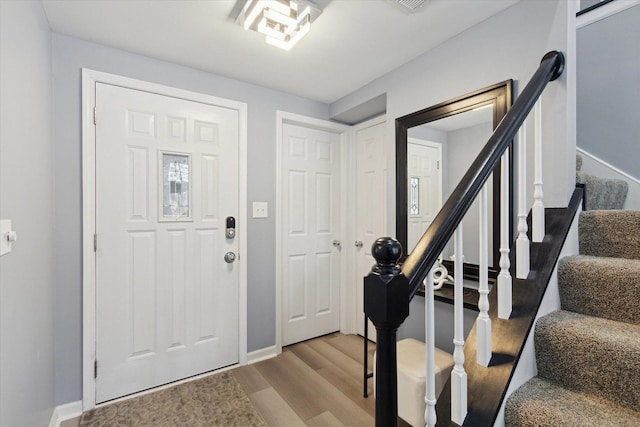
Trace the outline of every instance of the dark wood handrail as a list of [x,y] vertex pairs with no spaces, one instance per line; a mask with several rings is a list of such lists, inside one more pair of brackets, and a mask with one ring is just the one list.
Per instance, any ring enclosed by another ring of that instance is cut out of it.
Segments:
[[538,68],[509,111],[500,123],[464,176],[415,247],[402,265],[401,270],[409,283],[409,300],[414,297],[433,265],[460,223],[481,189],[511,143],[516,134],[548,83],[558,78],[564,70],[564,55],[554,50],[544,55]]

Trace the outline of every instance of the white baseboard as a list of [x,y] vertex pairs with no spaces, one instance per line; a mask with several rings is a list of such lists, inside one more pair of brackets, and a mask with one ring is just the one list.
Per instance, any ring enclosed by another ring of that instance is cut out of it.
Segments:
[[621,170],[605,161],[581,148],[576,147],[576,151],[582,155],[587,157],[609,169],[616,174],[620,175],[619,179],[622,179],[640,184],[640,180]]
[[59,427],[62,421],[72,419],[78,417],[82,414],[82,401],[76,401],[61,405],[54,408],[50,422],[48,427]]
[[268,347],[262,349],[251,352],[247,354],[247,360],[248,364],[253,364],[265,360],[276,357],[278,353],[276,345]]

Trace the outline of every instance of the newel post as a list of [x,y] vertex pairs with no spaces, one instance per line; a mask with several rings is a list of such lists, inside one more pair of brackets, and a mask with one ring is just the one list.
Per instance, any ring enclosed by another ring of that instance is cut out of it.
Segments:
[[389,237],[384,237],[376,240],[372,246],[372,255],[377,261],[369,275],[364,278],[364,301],[365,313],[375,326],[377,332],[375,377],[376,381],[376,427],[384,427],[397,426],[398,407],[397,394],[397,360],[396,337],[397,330],[409,313],[409,291],[408,280],[401,272],[398,262],[402,253],[402,247],[398,241]]

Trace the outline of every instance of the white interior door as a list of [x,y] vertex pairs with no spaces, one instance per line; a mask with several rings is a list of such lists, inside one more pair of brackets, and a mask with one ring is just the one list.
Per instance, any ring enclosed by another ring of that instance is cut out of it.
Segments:
[[442,199],[441,144],[435,143],[414,138],[409,138],[407,147],[408,195],[408,203],[407,246],[406,250],[408,254],[415,246],[435,217],[442,205]]
[[[363,279],[370,271],[372,267],[376,262],[371,253],[371,246],[376,239],[386,235],[387,199],[387,171],[385,138],[386,122],[379,122],[371,126],[365,124],[363,128],[356,127],[355,133],[356,143],[356,275],[356,330],[358,334],[364,335],[364,306]],[[368,336],[371,340],[375,341],[375,328],[369,320]]]
[[282,345],[287,345],[340,330],[340,247],[338,243],[340,239],[340,184],[340,135],[335,133],[286,123],[282,127],[282,233],[280,237],[282,242],[281,276],[282,280]]
[[239,361],[238,324],[238,265],[224,261],[225,252],[238,253],[237,239],[225,238],[225,217],[238,215],[238,111],[234,110],[106,84],[96,83],[97,124],[96,129],[96,348],[97,362],[96,399],[98,403],[235,363]]

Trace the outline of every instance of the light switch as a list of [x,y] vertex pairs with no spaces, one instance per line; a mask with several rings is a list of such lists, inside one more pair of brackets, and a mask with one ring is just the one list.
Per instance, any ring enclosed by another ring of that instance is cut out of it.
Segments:
[[268,216],[268,202],[253,202],[253,218],[267,218]]
[[11,220],[0,220],[0,256],[4,255],[11,252],[11,244],[17,240],[17,236],[16,232],[12,230]]

